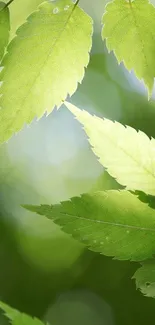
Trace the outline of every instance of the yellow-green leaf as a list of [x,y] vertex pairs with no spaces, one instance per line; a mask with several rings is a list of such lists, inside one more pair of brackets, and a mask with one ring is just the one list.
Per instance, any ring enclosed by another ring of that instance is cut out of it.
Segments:
[[[31,13],[36,10],[39,5],[44,1],[42,0],[15,0],[9,5],[10,15],[10,25],[11,23],[10,37],[11,39],[15,36],[17,28],[23,24]],[[7,3],[7,0],[6,1]]]
[[73,94],[77,87],[78,82],[82,81],[86,67],[89,61],[89,53],[92,42],[92,19],[81,9],[68,0],[63,0],[57,5],[49,1],[44,2],[28,19],[26,23],[18,29],[17,36],[13,39],[8,47],[8,52],[4,57],[2,63],[3,69],[0,75],[0,81],[2,81],[2,85],[0,89],[0,122],[0,143],[9,139],[13,134],[21,129],[25,123],[30,123],[34,117],[40,118],[45,112],[50,113],[55,106],[60,106],[62,102],[66,97],[68,93]]
[[4,311],[5,315],[10,321],[12,325],[44,325],[42,321],[36,318],[32,318],[32,317],[24,313],[22,313],[6,304],[4,302],[0,301],[0,308]]
[[155,139],[149,139],[146,134],[140,131],[137,132],[135,129],[107,119],[103,119],[96,116],[91,116],[88,112],[79,109],[75,106],[67,102],[64,103],[76,117],[80,123],[82,123],[93,151],[98,158],[101,164],[107,169],[108,173],[118,181],[122,185],[131,190],[139,190],[151,195],[155,195]]
[[104,15],[102,21],[104,25],[102,31],[102,38],[106,40],[106,45],[109,51],[113,51],[119,63],[123,60],[125,67],[129,70],[134,69],[135,74],[139,79],[143,79],[148,89],[149,98],[151,96],[154,82],[155,72],[155,9],[153,5],[147,0],[114,0],[106,6],[106,11]]

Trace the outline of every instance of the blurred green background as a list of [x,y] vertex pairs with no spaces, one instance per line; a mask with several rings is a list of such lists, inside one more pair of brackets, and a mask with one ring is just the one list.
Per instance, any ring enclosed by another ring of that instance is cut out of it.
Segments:
[[[23,204],[57,203],[70,197],[89,191],[101,189],[117,188],[118,184],[107,175],[93,154],[88,144],[87,139],[80,125],[63,105],[59,110],[55,110],[48,117],[44,117],[38,121],[34,120],[30,126],[26,126],[6,144],[0,148],[0,258],[0,298],[15,308],[47,321],[54,325],[114,325],[132,325],[155,324],[155,300],[143,296],[136,288],[134,282],[131,278],[138,266],[138,263],[122,262],[111,259],[89,251],[70,237],[64,234],[50,221],[41,216],[28,212],[19,206]],[[143,84],[136,79],[133,72],[127,72],[122,65],[118,66],[113,54],[108,54],[101,39],[101,20],[106,0],[80,0],[80,4],[94,19],[94,28],[93,45],[90,62],[85,75],[83,82],[70,100],[77,106],[97,115],[119,121],[141,130],[150,136],[155,137],[155,111],[154,94],[152,100],[148,103],[146,91]],[[11,23],[11,39],[16,29],[37,6],[42,0],[16,0],[10,5]],[[6,320],[0,315],[0,325],[8,324]]]

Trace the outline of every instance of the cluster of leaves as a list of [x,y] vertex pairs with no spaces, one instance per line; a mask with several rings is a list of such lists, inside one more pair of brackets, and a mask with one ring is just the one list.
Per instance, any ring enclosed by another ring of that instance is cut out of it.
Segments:
[[[123,186],[123,190],[116,190],[100,191],[93,193],[84,194],[80,197],[75,197],[58,205],[50,206],[46,205],[36,206],[26,206],[26,208],[39,214],[43,215],[52,220],[61,227],[63,231],[71,235],[92,250],[121,260],[142,261],[152,258],[151,264],[148,268],[146,263],[135,273],[136,282],[144,294],[154,297],[155,293],[153,283],[155,278],[150,276],[150,268],[155,271],[155,265],[153,257],[155,250],[155,213],[154,209],[155,181],[155,139],[150,139],[142,132],[116,122],[90,115],[87,111],[81,110],[66,101],[65,104],[83,126],[93,151],[98,158],[101,164],[107,169],[108,173],[116,179],[118,183]],[[145,269],[145,278],[143,275]]]
[[[52,220],[61,227],[63,231],[71,235],[92,250],[122,260],[142,261],[152,259],[144,264],[134,275],[137,285],[145,295],[155,297],[155,262],[153,258],[155,251],[155,214],[152,203],[155,195],[155,139],[150,139],[142,132],[116,122],[99,118],[77,108],[66,101],[65,104],[83,126],[93,151],[107,171],[117,182],[123,186],[123,190],[103,191],[85,194],[55,206],[27,206],[26,208],[43,215]],[[4,143],[22,128],[25,123],[29,124],[35,117],[40,118],[44,113],[49,114],[55,106],[60,107],[68,95],[72,95],[76,90],[78,83],[82,82],[89,58],[92,43],[93,21],[79,6],[78,1],[74,3],[70,0],[61,0],[57,3],[45,0],[28,18],[26,22],[17,29],[15,37],[9,43],[10,20],[9,5],[0,2],[0,58],[1,62],[0,83],[0,143]],[[154,61],[155,53],[155,7],[147,0],[114,0],[107,4],[102,21],[102,37],[109,51],[113,51],[119,63],[123,62],[128,71],[133,69],[138,78],[143,80],[148,90],[148,99],[152,95],[155,73],[155,65]],[[143,201],[139,192],[145,192]]]

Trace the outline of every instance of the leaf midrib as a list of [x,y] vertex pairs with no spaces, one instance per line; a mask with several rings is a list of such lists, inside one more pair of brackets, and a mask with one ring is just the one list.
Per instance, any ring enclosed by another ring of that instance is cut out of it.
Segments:
[[[21,104],[19,105],[19,109],[17,109],[16,113],[17,115],[20,111],[21,109],[21,105],[22,107],[24,106],[26,101],[28,97],[30,92],[34,86],[41,73],[42,70],[47,63],[48,59],[57,43],[60,39],[62,35],[65,30],[68,23],[76,7],[74,6],[76,5],[74,5],[66,21],[63,26],[63,27],[60,31],[60,32],[59,36],[58,36],[50,49],[49,53],[47,54],[46,58],[43,63],[38,73],[33,80],[33,81],[27,92],[26,96],[23,97],[25,98],[21,100]],[[9,122],[11,122],[9,126],[8,127],[12,125],[12,121]],[[39,11],[38,9],[36,12],[36,14],[38,10]],[[26,22],[29,23],[29,21]],[[15,39],[11,40],[14,41],[14,40]]]
[[[155,232],[155,228],[140,227],[138,226],[131,225],[119,223],[114,222],[110,222],[96,219],[92,219],[84,217],[73,215],[75,214],[71,214],[63,212],[59,212],[62,216],[71,217],[77,219],[94,223],[98,223],[100,224],[112,226],[126,228],[130,229],[134,229],[138,231],[146,231]],[[69,222],[65,225],[60,225],[60,223],[58,223],[60,226],[64,228]],[[56,221],[57,217],[52,217],[53,221]],[[50,218],[48,215],[47,217],[50,219]],[[54,212],[51,213],[54,214]]]

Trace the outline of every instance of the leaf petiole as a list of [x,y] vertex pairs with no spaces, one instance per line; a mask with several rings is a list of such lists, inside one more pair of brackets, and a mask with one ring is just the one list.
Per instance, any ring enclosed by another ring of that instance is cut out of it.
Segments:
[[9,6],[14,0],[9,0],[7,4],[6,2],[5,8]]

